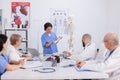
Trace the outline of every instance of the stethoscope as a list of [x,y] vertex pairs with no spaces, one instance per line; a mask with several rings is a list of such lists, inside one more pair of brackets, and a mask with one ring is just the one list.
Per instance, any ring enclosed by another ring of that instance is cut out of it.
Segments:
[[41,69],[37,69],[31,70],[35,72],[46,73],[50,73],[55,72],[55,69],[53,68],[39,68]]

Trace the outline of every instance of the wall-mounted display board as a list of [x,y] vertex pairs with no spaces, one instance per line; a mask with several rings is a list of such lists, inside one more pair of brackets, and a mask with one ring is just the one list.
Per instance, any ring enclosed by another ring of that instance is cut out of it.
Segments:
[[26,52],[26,50],[28,47],[28,31],[27,30],[17,29],[5,29],[5,33],[8,37],[8,40],[12,34],[18,34],[22,36],[22,43],[20,47],[19,46],[19,50],[22,50],[22,52]]

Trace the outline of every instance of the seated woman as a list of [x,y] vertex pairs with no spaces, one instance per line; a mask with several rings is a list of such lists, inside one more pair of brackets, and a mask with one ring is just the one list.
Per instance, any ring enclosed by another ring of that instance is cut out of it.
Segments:
[[32,57],[26,54],[23,54],[18,51],[18,47],[20,46],[22,41],[22,37],[18,34],[12,34],[10,38],[10,43],[11,43],[7,48],[5,53],[11,60],[15,60],[18,61],[23,58],[27,60],[32,59]]
[[23,66],[24,62],[24,60],[16,61],[11,60],[6,56],[3,54],[4,51],[7,47],[7,36],[0,34],[0,78],[2,74],[7,70],[9,71],[17,69]]

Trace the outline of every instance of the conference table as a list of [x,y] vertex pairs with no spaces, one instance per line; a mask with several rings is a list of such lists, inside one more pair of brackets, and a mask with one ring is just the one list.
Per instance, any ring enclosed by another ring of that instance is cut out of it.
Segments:
[[[101,72],[87,71],[77,71],[73,66],[63,67],[63,66],[71,64],[75,63],[73,62],[75,61],[71,60],[67,59],[69,60],[62,60],[59,64],[58,63],[56,67],[51,67],[51,62],[49,61],[44,61],[43,65],[39,67],[30,68],[22,69],[18,69],[14,71],[8,71],[1,76],[1,78],[2,80],[9,79],[16,79],[14,80],[18,79],[22,79],[20,80],[25,79],[34,79],[32,80],[39,79],[105,79],[109,77],[106,73]],[[44,67],[45,68],[51,68],[55,70],[55,72],[47,73],[43,73],[35,71],[36,70],[38,70]]]

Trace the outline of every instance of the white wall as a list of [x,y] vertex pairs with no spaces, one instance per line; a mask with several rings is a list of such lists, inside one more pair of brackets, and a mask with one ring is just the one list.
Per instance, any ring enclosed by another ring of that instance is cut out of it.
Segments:
[[0,0],[0,8],[1,10],[3,5],[2,0]]
[[[58,8],[63,9],[61,8],[68,9],[69,9],[70,13],[70,14],[74,15],[75,34],[75,52],[80,52],[82,48],[81,43],[81,36],[86,32],[91,34],[93,38],[93,43],[94,41],[97,45],[102,42],[104,34],[110,31],[113,31],[118,32],[118,26],[113,27],[112,23],[110,22],[116,23],[116,21],[111,21],[112,17],[109,16],[114,15],[110,12],[113,12],[111,11],[115,9],[110,10],[109,8],[112,8],[112,2],[117,1],[117,0],[81,0],[25,0],[31,2],[31,18],[30,16],[31,22],[31,27],[29,30],[29,47],[35,48],[42,52],[41,42],[40,39],[41,35],[44,31],[43,32],[43,27],[44,23],[49,21],[50,19],[50,8]],[[4,12],[3,17],[8,19],[8,22],[10,22],[11,8],[10,10],[11,6],[10,5],[11,1],[25,1],[23,0],[3,0],[3,6]],[[68,44],[66,38],[64,37],[62,41],[58,44],[59,50],[60,52],[68,49]],[[109,14],[109,12],[111,13],[112,14]],[[118,13],[116,16],[117,17]]]
[[[120,36],[120,0],[108,0],[108,19],[107,17],[108,21],[107,19],[108,23],[107,21],[108,25],[107,23],[108,28],[111,27],[111,31],[116,31],[116,33],[119,33]],[[119,32],[117,32],[117,31],[118,31]]]
[[[2,1],[0,1],[0,16],[2,13],[2,5],[3,5]],[[0,23],[0,33],[2,33],[2,23]]]
[[[31,28],[32,31],[29,32],[33,32],[33,29],[34,31],[35,32],[37,29],[37,32],[42,31],[40,34],[40,36],[42,32],[43,34],[43,30],[44,29],[39,27],[43,27],[43,24],[48,21],[49,21],[49,16],[50,18],[49,14],[50,8],[69,8],[70,14],[73,14],[74,16],[74,23],[76,28],[75,31],[75,43],[76,43],[75,47],[75,51],[77,52],[81,51],[81,38],[82,34],[86,33],[86,32],[91,34],[92,36],[93,34],[93,41],[96,43],[98,43],[102,41],[102,37],[106,31],[102,28],[106,27],[106,0],[79,0],[75,2],[74,0],[58,0],[60,1],[52,0],[53,1],[47,0],[42,1],[41,3],[31,2],[32,4],[30,5],[35,5],[31,7],[32,13],[31,11],[31,15],[37,15],[35,16],[31,17],[32,21],[30,21],[37,24],[31,24],[32,27],[32,25],[39,28],[34,29]],[[66,44],[67,45],[68,44],[66,39],[65,37],[62,42],[61,40],[61,43],[59,43],[59,50],[66,50],[67,48]],[[34,46],[37,44],[33,43],[32,42],[32,38],[30,42],[31,44],[30,43],[31,47],[33,44]],[[37,37],[36,33],[34,33],[30,36],[33,37],[35,37],[36,34],[36,38]],[[39,11],[38,12],[37,6],[38,6],[40,5]],[[101,39],[98,39],[98,34],[99,36]],[[63,42],[64,44],[66,46],[63,46]],[[38,29],[42,29],[41,31]],[[40,50],[42,49],[40,46]],[[101,33],[99,32],[100,30],[101,32]],[[32,36],[33,34],[35,35],[33,36]],[[94,40],[97,39],[99,40]],[[48,6],[45,6],[46,5]]]

